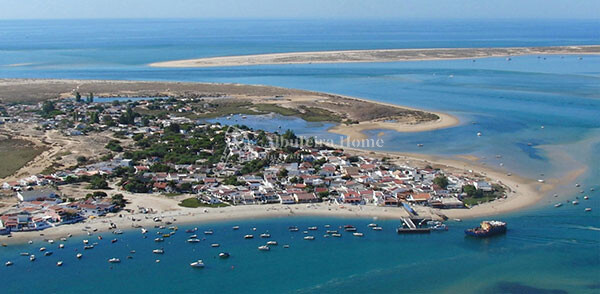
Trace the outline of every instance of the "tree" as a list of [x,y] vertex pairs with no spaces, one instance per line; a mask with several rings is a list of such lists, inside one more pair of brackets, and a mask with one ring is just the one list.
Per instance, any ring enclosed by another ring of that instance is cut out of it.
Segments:
[[42,110],[43,114],[47,115],[54,111],[55,109],[54,102],[50,101],[45,101],[42,106]]
[[289,172],[288,171],[287,169],[283,168],[282,168],[278,171],[277,176],[279,179],[284,178],[286,178],[287,177]]
[[99,114],[96,110],[95,112],[91,112],[90,115],[90,123],[99,123]]
[[87,98],[87,101],[86,101],[89,105],[89,103],[93,103],[94,96],[92,92],[90,92]]
[[84,156],[78,156],[76,159],[78,163],[79,164],[83,164],[87,162],[87,158]]
[[483,196],[483,192],[482,191],[475,188],[475,186],[471,185],[466,185],[464,186],[463,187],[463,192],[465,192],[466,193],[468,197],[479,197]]
[[81,102],[81,96],[79,92],[76,92],[75,95],[75,100],[77,103]]
[[123,195],[121,194],[116,194],[111,197],[112,201],[112,203],[120,207],[124,207],[126,203],[126,201]]
[[106,189],[108,188],[108,184],[101,176],[95,175],[90,179],[89,184],[87,188],[90,189]]
[[443,189],[445,189],[448,185],[448,180],[446,176],[437,176],[433,181],[434,184],[437,185]]

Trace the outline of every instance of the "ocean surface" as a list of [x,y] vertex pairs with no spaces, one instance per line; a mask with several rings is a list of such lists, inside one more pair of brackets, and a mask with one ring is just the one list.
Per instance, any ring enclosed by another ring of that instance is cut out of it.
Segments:
[[[242,293],[363,293],[368,292],[421,293],[600,293],[600,88],[600,56],[528,56],[466,60],[349,64],[281,65],[192,69],[149,68],[146,64],[157,61],[212,56],[320,50],[398,48],[533,46],[600,44],[600,21],[450,21],[446,22],[392,21],[354,21],[150,20],[73,20],[65,21],[0,21],[0,78],[46,78],[229,82],[270,85],[329,92],[450,113],[460,118],[461,124],[454,128],[411,134],[374,130],[369,135],[385,139],[384,150],[432,154],[445,156],[474,155],[485,164],[533,178],[564,177],[573,171],[585,170],[582,176],[560,188],[558,199],[549,195],[536,206],[519,212],[495,217],[509,222],[508,235],[481,241],[464,238],[463,229],[477,225],[480,219],[449,223],[450,231],[426,236],[399,236],[393,232],[399,221],[377,221],[385,228],[381,233],[368,230],[366,225],[373,220],[320,218],[283,218],[193,225],[213,229],[216,233],[197,245],[188,244],[182,230],[159,246],[136,231],[124,233],[116,244],[109,244],[107,235],[97,248],[84,252],[83,260],[75,260],[75,249],[82,251],[81,239],[68,241],[65,249],[52,248],[54,255],[31,262],[17,254],[24,251],[34,252],[41,244],[0,247],[0,261],[13,260],[14,267],[0,267],[0,283],[3,293],[103,293],[108,291],[162,293],[169,292]],[[309,123],[300,119],[269,115],[235,120],[253,127],[273,130],[291,128],[300,134],[339,140],[339,136],[325,132],[331,124]],[[335,226],[352,223],[365,233],[364,239],[346,235],[339,239],[322,238],[324,224]],[[255,226],[259,232],[268,230],[281,245],[270,252],[258,252],[259,239],[245,240],[241,237]],[[286,231],[289,225],[320,227],[314,242],[302,240],[301,234]],[[162,245],[166,252],[156,264],[150,250]],[[194,270],[187,265],[197,259],[205,259],[206,269]],[[220,250],[233,254],[227,261],[215,258]],[[121,258],[123,263],[112,266],[105,261],[112,256]],[[581,205],[573,206],[565,202],[579,196]],[[133,248],[137,252],[132,259],[124,259]],[[59,258],[66,263],[59,269],[54,264]],[[221,248],[210,248],[212,242],[221,243]],[[239,231],[231,231],[233,224],[242,226]],[[553,203],[564,202],[562,208],[554,208]]]

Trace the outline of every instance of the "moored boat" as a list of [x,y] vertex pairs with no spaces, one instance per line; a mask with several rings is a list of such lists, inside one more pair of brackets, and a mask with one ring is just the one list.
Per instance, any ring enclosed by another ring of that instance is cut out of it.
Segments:
[[363,233],[359,232],[354,232],[353,235],[357,237],[362,237],[365,235]]
[[314,240],[315,238],[316,237],[312,236],[308,235],[310,236],[306,236],[302,239],[307,240]]
[[5,266],[12,266],[13,264],[13,262],[11,261],[7,261],[5,264]]
[[261,245],[263,246],[259,246],[258,249],[260,251],[268,251],[271,249],[266,245]]
[[244,238],[247,239],[251,239],[255,236],[249,234],[247,235],[245,235]]
[[189,264],[191,265],[189,266],[196,268],[203,268],[205,266],[202,260],[198,260]]
[[482,221],[479,227],[465,230],[465,234],[469,236],[478,237],[489,237],[501,234],[506,233],[507,227],[505,222],[497,221],[492,220],[492,221]]
[[230,254],[226,252],[221,252],[220,254],[219,252],[219,257],[222,258],[226,258],[230,257]]
[[160,248],[162,249],[154,249],[152,252],[156,254],[164,254],[164,249]]
[[77,253],[76,258],[80,259],[82,256],[82,254],[81,253]]
[[187,242],[190,243],[197,243],[201,241],[199,239],[191,238],[192,239],[188,239]]
[[270,241],[269,241],[265,244],[270,245],[278,245],[277,241],[272,240]]
[[58,261],[56,265],[59,267],[63,265],[63,261]]
[[120,263],[120,259],[116,258],[113,257],[113,258],[108,259],[108,262],[111,263]]

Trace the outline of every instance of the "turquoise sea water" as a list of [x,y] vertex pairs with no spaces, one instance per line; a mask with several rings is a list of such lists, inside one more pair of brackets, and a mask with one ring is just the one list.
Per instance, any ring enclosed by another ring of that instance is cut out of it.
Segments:
[[[47,78],[162,80],[263,84],[330,92],[451,113],[462,119],[460,127],[414,134],[384,131],[385,150],[453,156],[467,154],[483,157],[483,162],[529,177],[560,176],[572,169],[587,167],[585,174],[576,180],[583,186],[577,189],[572,182],[561,189],[559,200],[547,198],[534,208],[499,217],[510,224],[507,236],[482,241],[465,239],[461,230],[474,225],[480,220],[451,223],[449,232],[427,236],[397,236],[393,231],[396,221],[377,221],[384,226],[384,232],[371,232],[365,227],[370,220],[311,218],[252,220],[234,223],[243,226],[238,233],[230,230],[232,223],[197,224],[202,229],[211,226],[216,234],[198,245],[187,244],[182,230],[164,244],[166,253],[156,265],[150,250],[158,246],[150,239],[144,240],[137,231],[119,236],[120,242],[111,245],[106,239],[77,262],[73,249],[82,250],[81,242],[69,241],[65,250],[53,249],[55,255],[31,263],[17,254],[22,251],[34,251],[40,244],[0,248],[0,261],[14,260],[14,267],[0,267],[0,284],[10,293],[60,293],[121,291],[160,293],[168,292],[329,293],[399,292],[412,293],[597,293],[600,288],[600,100],[600,56],[563,56],[496,58],[472,60],[236,67],[197,69],[151,69],[144,64],[163,60],[209,56],[294,51],[383,48],[538,46],[600,43],[600,23],[596,21],[514,22],[388,22],[250,21],[101,20],[95,21],[0,21],[0,77]],[[327,124],[308,123],[298,119],[268,116],[237,121],[259,128],[289,127],[304,135],[316,135],[337,140],[337,135],[326,134]],[[261,240],[242,240],[250,227],[269,231],[280,244],[289,243],[292,248],[261,252],[256,249]],[[320,238],[325,223],[335,225],[354,224],[367,234],[363,239],[346,236],[338,240]],[[316,241],[309,242],[286,230],[289,225],[322,227]],[[552,207],[554,202],[581,197],[581,188],[591,197],[577,206]],[[208,266],[202,270],[192,270],[187,264],[201,257]],[[124,262],[111,268],[105,259],[119,256]],[[220,250],[232,253],[230,260],[213,259]],[[130,249],[138,251],[132,260],[124,260]],[[223,246],[219,249],[209,248],[212,239]],[[66,261],[62,269],[53,265],[58,259]],[[585,213],[583,207],[593,207],[593,212]]]

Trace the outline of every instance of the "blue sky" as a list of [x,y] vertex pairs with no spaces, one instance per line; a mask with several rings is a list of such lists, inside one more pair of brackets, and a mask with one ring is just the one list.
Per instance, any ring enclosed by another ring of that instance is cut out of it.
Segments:
[[472,18],[517,19],[529,18],[534,19],[600,19],[600,0],[234,0],[23,0],[0,0],[0,19],[95,18],[304,18],[365,19],[402,19],[417,18],[450,19]]

